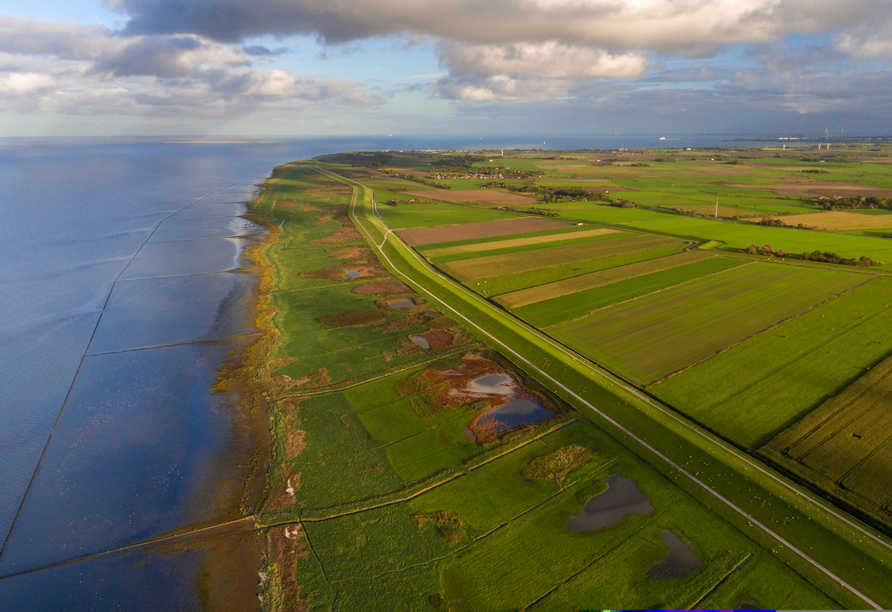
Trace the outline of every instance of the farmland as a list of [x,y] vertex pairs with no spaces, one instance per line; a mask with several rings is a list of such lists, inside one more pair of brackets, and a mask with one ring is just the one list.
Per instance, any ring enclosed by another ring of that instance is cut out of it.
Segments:
[[609,234],[596,237],[582,244],[550,246],[551,248],[501,254],[442,264],[441,267],[460,280],[465,281],[473,281],[524,273],[560,265],[571,264],[607,257],[639,252],[661,247],[677,245],[680,249],[682,242],[657,236]]
[[892,514],[889,507],[891,497],[888,486],[888,475],[892,469],[892,456],[889,451],[890,428],[888,407],[892,390],[892,359],[887,358],[838,394],[829,399],[802,419],[773,438],[759,450],[760,454],[794,472],[836,498],[886,524],[892,523]]
[[[617,607],[698,608],[740,607],[839,608],[892,603],[885,545],[774,477],[762,476],[756,463],[637,394],[628,386],[428,267],[406,243],[483,295],[495,295],[517,313],[583,354],[643,385],[685,368],[648,390],[703,423],[697,410],[730,383],[742,395],[765,384],[764,400],[771,410],[749,411],[755,443],[745,422],[735,428],[706,424],[741,445],[756,445],[792,424],[885,357],[888,321],[881,305],[891,289],[885,279],[840,266],[809,267],[682,249],[700,235],[611,231],[575,215],[597,209],[695,221],[658,212],[578,203],[560,204],[567,221],[530,217],[482,219],[474,206],[462,221],[436,226],[453,204],[427,209],[430,229],[378,207],[389,228],[373,215],[371,194],[357,183],[297,164],[280,188],[273,179],[255,208],[281,230],[267,247],[266,338],[256,383],[268,395],[275,452],[268,471],[268,504],[258,519],[266,543],[269,609],[563,609]],[[549,408],[553,416],[491,436],[471,430],[479,415],[495,404],[491,394],[460,400],[459,381],[504,374]],[[613,525],[587,532],[569,530],[570,520],[619,489],[619,482],[631,482],[650,508],[630,512]],[[564,163],[519,156],[511,159],[559,176],[605,170],[571,160]],[[669,554],[670,537],[697,560],[674,579],[654,574]],[[655,167],[611,166],[612,179],[657,181]],[[851,367],[838,367],[811,392],[815,360],[831,361],[845,354]],[[339,184],[355,188],[357,237],[344,213],[349,196]],[[408,338],[446,332],[449,342],[425,349]],[[776,390],[786,382],[803,398],[788,409]],[[802,350],[779,350],[777,343],[799,334]],[[779,363],[799,367],[771,378]],[[826,340],[805,346],[815,329]],[[391,306],[398,299],[412,304],[406,311]],[[709,379],[711,363],[727,366]],[[748,346],[749,361],[732,357]],[[773,168],[758,170],[776,181]]]
[[[892,279],[884,278],[875,280],[654,386],[650,391],[671,405],[681,408],[697,420],[745,447],[753,448],[791,424],[829,397],[841,391],[887,355],[891,349],[886,337],[892,316],[889,297],[892,290]],[[827,368],[821,364],[835,364]]]
[[497,301],[510,309],[588,290],[633,278],[647,275],[711,258],[711,255],[700,252],[686,252],[679,254],[584,275],[524,290],[502,295]]
[[[545,328],[584,316],[595,310],[699,279],[704,276],[717,273],[747,263],[743,260],[717,257],[698,261],[658,272],[622,280],[576,293],[566,295],[515,309],[517,315],[538,327]],[[636,264],[609,270],[619,272]],[[667,258],[651,260],[654,264]]]
[[814,269],[754,263],[721,272],[680,287],[672,288],[632,301],[599,310],[586,317],[556,327],[551,331],[555,337],[637,384],[649,384],[715,354],[719,351],[866,281],[861,275]]

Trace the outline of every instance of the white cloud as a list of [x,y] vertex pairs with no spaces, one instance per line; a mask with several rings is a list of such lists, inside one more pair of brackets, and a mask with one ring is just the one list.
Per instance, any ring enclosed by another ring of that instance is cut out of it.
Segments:
[[52,75],[29,72],[28,73],[10,72],[0,77],[0,96],[7,95],[19,95],[44,90],[53,87],[57,81]]

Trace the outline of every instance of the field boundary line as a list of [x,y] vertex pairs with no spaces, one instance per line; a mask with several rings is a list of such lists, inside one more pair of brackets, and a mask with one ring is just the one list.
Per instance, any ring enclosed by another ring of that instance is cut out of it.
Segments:
[[832,296],[799,312],[773,324],[753,334],[717,351],[711,355],[674,372],[658,380],[643,386],[645,390],[649,389],[704,362],[732,349],[739,345],[756,338],[790,321],[792,321],[808,313],[874,281],[877,277],[872,277],[834,296]]
[[[534,371],[560,388],[579,403],[587,407],[613,426],[703,489],[707,493],[715,497],[801,558],[853,594],[876,609],[883,608],[793,545],[678,464],[667,457],[628,429],[502,342],[429,291],[424,289],[395,266],[385,252],[379,248],[379,253],[396,272],[401,277],[485,336],[521,361]],[[807,500],[888,548],[892,548],[889,544],[780,479],[724,443],[666,410],[633,388],[614,380],[605,373],[598,370],[591,370],[607,380],[639,398],[699,436],[742,461],[749,464],[798,496]],[[508,318],[509,322],[547,343],[564,356],[578,362],[578,358],[564,347],[514,318],[496,309],[490,304],[483,302],[490,314]],[[461,293],[462,288],[446,280],[413,251],[402,243],[409,256],[417,260],[429,276],[444,280]],[[350,214],[360,231],[367,235],[368,231],[355,214],[356,197],[354,197]],[[343,182],[367,189],[358,183],[339,177]],[[481,299],[468,291],[468,295],[474,302]]]
[[[700,280],[718,275],[733,270],[741,268],[749,264],[741,264],[741,265],[711,273],[670,286],[666,287],[644,294],[623,300],[619,302],[596,308],[583,315],[542,328],[544,330],[549,330],[564,324],[575,322],[587,317],[596,312],[617,306],[653,295],[672,289],[696,282]],[[685,266],[675,266],[677,267],[667,269],[666,271],[676,269]],[[642,277],[638,276],[630,279],[622,279],[629,280]],[[594,288],[599,288],[610,285],[604,285]]]
[[[380,380],[387,377],[399,374],[417,367],[429,365],[446,358],[452,357],[469,349],[474,344],[472,343],[468,346],[463,346],[447,353],[441,354],[435,358],[423,361],[397,369],[388,370],[386,374],[377,375],[371,378],[360,381],[345,381],[342,386],[333,386],[306,393],[300,393],[283,395],[276,398],[277,400],[282,399],[292,399],[308,397],[313,397],[348,390],[366,384]],[[353,347],[366,345],[353,345]],[[372,344],[376,342],[366,344]]]
[[686,608],[690,610],[693,609],[715,591],[736,572],[740,569],[753,557],[753,553],[749,553],[740,561],[724,576],[717,582],[705,593],[698,599]]
[[[658,273],[677,269],[703,261],[720,257],[712,253],[702,252],[702,256],[692,261],[656,270],[642,272],[634,275],[572,291],[568,291],[545,299],[507,306],[511,310],[544,302],[596,289]],[[611,270],[620,270],[641,263],[656,261],[670,257],[675,257],[670,255],[640,262],[635,262],[584,274],[570,278],[577,279]],[[497,295],[503,299],[510,295],[563,282],[571,279],[563,279],[528,288]],[[681,256],[691,253],[699,255],[700,251],[683,251],[677,255]]]
[[525,612],[542,601],[554,592],[603,559],[636,536],[641,530],[650,525],[666,512],[661,512],[652,517],[637,529],[591,561],[565,579],[559,582],[548,591],[532,602],[521,608],[521,612]]

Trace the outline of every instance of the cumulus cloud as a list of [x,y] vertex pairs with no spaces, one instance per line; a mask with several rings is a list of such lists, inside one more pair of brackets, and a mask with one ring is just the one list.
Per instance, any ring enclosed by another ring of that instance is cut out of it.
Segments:
[[280,69],[260,70],[251,65],[250,55],[275,53],[263,48],[250,51],[193,34],[145,34],[126,36],[102,27],[48,22],[0,16],[0,110],[47,111],[74,114],[177,114],[221,116],[242,114],[277,105],[284,108],[310,103],[356,106],[382,103],[381,97],[358,91],[360,85],[356,83],[295,77]]
[[134,33],[197,33],[216,40],[233,42],[261,34],[315,34],[331,44],[404,32],[478,44],[561,41],[568,44],[585,44],[618,50],[643,48],[674,53],[704,44],[723,44],[777,40],[791,33],[817,34],[866,23],[889,11],[874,0],[851,0],[843,4],[835,0],[545,0],[437,0],[363,0],[255,0],[248,4],[242,0],[106,0],[107,4],[132,16],[127,30]]

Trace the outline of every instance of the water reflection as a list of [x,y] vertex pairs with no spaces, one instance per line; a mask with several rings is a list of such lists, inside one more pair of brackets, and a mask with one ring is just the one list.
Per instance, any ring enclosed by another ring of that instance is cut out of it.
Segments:
[[89,350],[90,354],[136,349],[232,336],[254,332],[251,298],[256,290],[257,278],[246,274],[222,273],[201,275],[131,280],[117,283],[98,326]]
[[27,570],[139,542],[190,523],[229,520],[242,494],[250,460],[251,424],[245,408],[226,395],[212,393],[219,364],[234,357],[249,341],[240,339],[86,357],[0,560],[0,576]]

